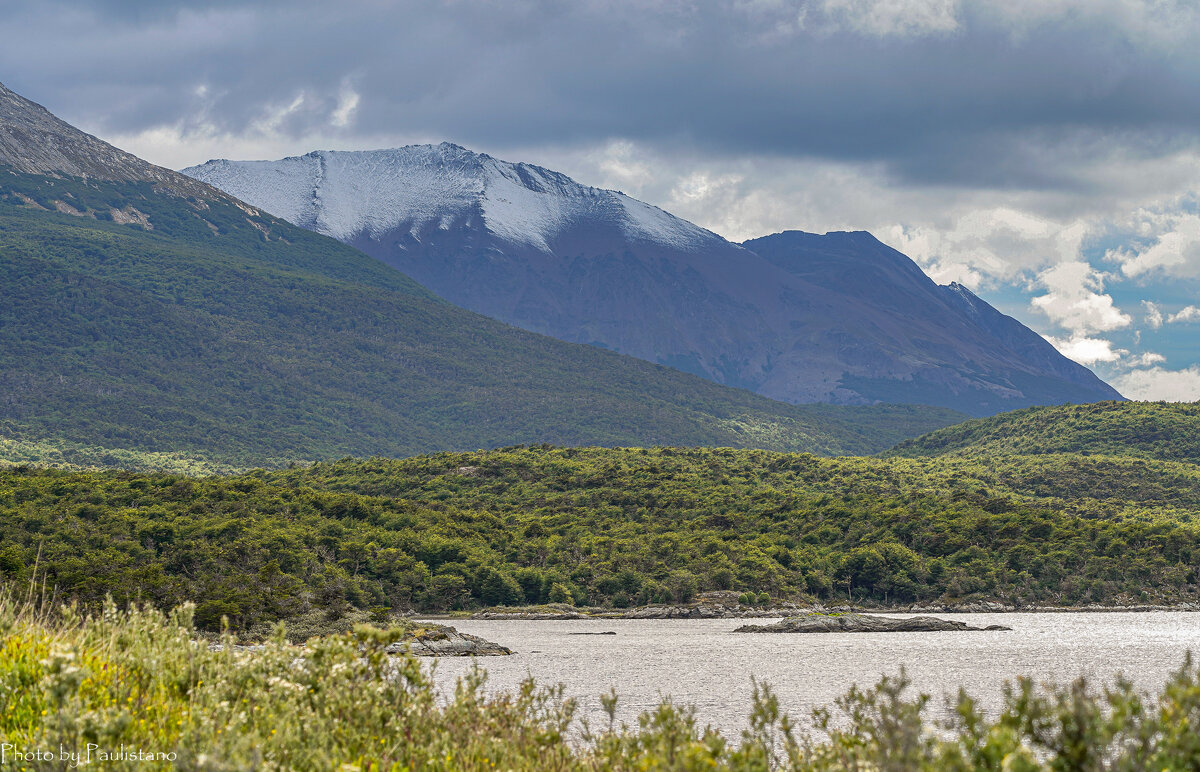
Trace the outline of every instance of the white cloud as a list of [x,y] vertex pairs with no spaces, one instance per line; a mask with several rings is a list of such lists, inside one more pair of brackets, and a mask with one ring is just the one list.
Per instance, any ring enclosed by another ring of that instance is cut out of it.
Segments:
[[701,172],[697,172],[678,181],[671,191],[670,195],[673,204],[694,204],[711,200],[724,198],[742,182],[742,178],[738,175],[730,174],[714,176]]
[[[1083,338],[1087,333],[1112,331],[1128,326],[1132,321],[1132,317],[1122,312],[1114,306],[1111,296],[1102,294],[1104,277],[1089,264],[1079,261],[1060,263],[1038,274],[1038,282],[1049,291],[1045,294],[1032,299],[1031,304],[1033,308],[1042,312],[1056,325],[1070,331],[1073,338]],[[1092,361],[1113,361],[1093,357]]]
[[953,32],[959,28],[960,3],[956,0],[824,0],[823,11],[835,24],[859,33],[876,37],[888,37],[893,36],[912,37]]
[[1171,315],[1168,319],[1168,323],[1174,323],[1200,321],[1200,308],[1194,305],[1190,305]]
[[1066,357],[1084,365],[1091,365],[1102,362],[1107,363],[1116,362],[1129,353],[1127,350],[1115,348],[1112,342],[1104,339],[1094,338],[1078,335],[1063,339],[1047,336],[1047,340],[1059,350]]
[[972,209],[961,213],[946,225],[895,225],[884,232],[884,237],[895,247],[921,263],[936,280],[943,281],[952,276],[969,287],[976,288],[987,279],[1012,280],[1024,270],[1036,269],[1055,262],[1077,260],[1091,226],[1083,220],[1059,222],[1008,206]]
[[1200,156],[1191,153],[1139,159],[1092,149],[1105,162],[1092,164],[1092,156],[1078,159],[1079,185],[1058,192],[903,184],[883,164],[766,156],[724,157],[682,147],[670,149],[622,138],[581,150],[570,147],[475,147],[507,160],[525,160],[560,170],[590,185],[618,188],[738,242],[791,228],[821,233],[831,230],[866,230],[914,259],[939,282],[956,280],[974,289],[1019,282],[1060,262],[1080,261],[1084,249],[1103,238],[1109,243],[1128,233],[1145,239],[1162,227],[1143,224],[1152,209],[1158,218],[1178,217],[1200,175]]
[[637,147],[630,141],[614,140],[607,143],[602,147],[595,149],[584,155],[596,168],[605,186],[623,191],[630,195],[639,196],[645,186],[654,180],[655,176],[650,165],[640,154]]
[[[833,230],[865,230],[914,259],[938,283],[957,281],[975,290],[1018,281],[1060,262],[1079,260],[1082,248],[1094,234],[1103,232],[1111,211],[1095,212],[1055,195],[898,185],[881,164],[762,157],[726,158],[685,151],[673,153],[628,140],[614,140],[584,152],[566,148],[507,149],[487,147],[477,148],[508,160],[526,160],[563,171],[586,184],[619,189],[738,242],[791,228],[821,233]],[[1104,198],[1093,185],[1093,198]],[[1056,216],[1036,213],[1043,208]]]
[[1112,380],[1113,385],[1125,396],[1132,399],[1179,402],[1191,402],[1200,400],[1200,366],[1194,365],[1183,370],[1169,370],[1159,367],[1136,370],[1118,376]]
[[975,0],[970,4],[985,16],[999,23],[1019,38],[1038,26],[1074,21],[1083,21],[1096,26],[1106,26],[1118,30],[1128,40],[1136,44],[1169,48],[1186,43],[1195,35],[1200,22],[1200,8],[1185,0]]
[[339,95],[337,105],[330,117],[330,122],[333,126],[342,128],[349,126],[360,100],[360,94],[348,87],[344,87]]
[[1154,234],[1152,243],[1144,247],[1110,250],[1105,258],[1120,264],[1123,273],[1130,278],[1157,271],[1176,276],[1195,276],[1200,273],[1200,216],[1191,213],[1167,214],[1144,212],[1137,228],[1143,234]]
[[252,123],[254,131],[265,134],[278,134],[282,125],[289,117],[294,115],[305,105],[306,97],[305,92],[300,92],[286,105],[273,105],[268,107],[259,119]]
[[846,29],[874,37],[931,35],[964,30],[968,25],[999,30],[1020,41],[1039,28],[1085,23],[1094,29],[1115,31],[1127,41],[1139,46],[1169,49],[1190,43],[1200,26],[1200,10],[1186,0],[818,0],[735,0],[734,5],[763,24],[765,29],[778,35],[793,35],[805,29]]
[[1142,304],[1146,312],[1145,319],[1146,323],[1153,329],[1157,329],[1161,328],[1164,322],[1164,316],[1161,310],[1153,301],[1143,300]]
[[1165,356],[1154,352],[1146,352],[1125,361],[1126,365],[1132,367],[1147,367],[1165,362],[1166,360]]

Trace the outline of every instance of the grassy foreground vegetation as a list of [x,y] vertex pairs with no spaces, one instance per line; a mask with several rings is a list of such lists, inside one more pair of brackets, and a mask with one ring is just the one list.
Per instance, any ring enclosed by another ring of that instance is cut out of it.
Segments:
[[[767,686],[754,684],[754,707],[740,738],[728,738],[699,724],[692,709],[665,700],[631,727],[612,720],[618,697],[602,698],[611,720],[590,726],[578,716],[577,704],[558,688],[527,682],[514,694],[485,692],[479,670],[463,679],[448,699],[437,698],[429,673],[412,656],[389,657],[383,649],[396,635],[363,625],[346,634],[315,639],[301,650],[287,645],[279,634],[261,652],[213,651],[192,632],[190,605],[165,614],[149,608],[121,611],[109,603],[100,614],[84,616],[69,607],[55,613],[2,596],[0,602],[0,734],[7,769],[66,768],[62,753],[89,754],[93,764],[105,769],[450,770],[892,770],[1031,772],[1039,770],[1187,770],[1200,758],[1200,672],[1189,660],[1156,696],[1137,693],[1127,682],[1099,691],[1082,682],[1042,689],[1023,679],[1007,690],[1000,713],[985,716],[971,697],[960,692],[952,717],[941,723],[927,717],[927,696],[909,694],[902,675],[865,690],[854,689],[814,717],[817,734],[798,734]],[[44,754],[51,759],[20,760],[15,754]],[[123,754],[125,759],[112,762],[100,754]]]

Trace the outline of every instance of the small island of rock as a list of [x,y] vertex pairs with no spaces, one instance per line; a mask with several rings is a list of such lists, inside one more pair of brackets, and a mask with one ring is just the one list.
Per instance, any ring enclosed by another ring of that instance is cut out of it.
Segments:
[[890,618],[857,613],[832,613],[810,612],[802,615],[789,617],[771,625],[746,625],[736,628],[733,632],[764,633],[830,633],[853,632],[922,632],[1011,630],[1008,626],[990,625],[986,627],[971,627],[964,622],[925,616],[906,618]]
[[389,645],[386,650],[390,653],[400,653],[407,649],[415,656],[499,656],[513,654],[512,650],[477,636],[460,632],[452,627],[441,625],[426,625],[413,630],[402,641]]

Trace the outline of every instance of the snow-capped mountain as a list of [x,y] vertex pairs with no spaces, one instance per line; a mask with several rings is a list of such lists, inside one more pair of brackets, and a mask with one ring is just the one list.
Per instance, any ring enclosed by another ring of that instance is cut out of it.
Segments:
[[304,230],[186,175],[150,164],[80,131],[0,84],[0,368],[0,435],[146,451],[182,451],[237,466],[349,455],[397,455],[542,442],[566,445],[710,445],[838,454],[875,452],[960,419],[952,410],[824,409],[784,404],[633,358],[528,333],[447,303],[399,272],[333,239]]
[[345,241],[364,236],[376,240],[396,233],[402,225],[407,236],[419,242],[423,233],[451,230],[466,223],[480,223],[493,235],[513,244],[553,253],[560,239],[576,228],[592,224],[614,226],[619,237],[634,242],[658,243],[680,249],[702,249],[723,240],[717,235],[619,192],[583,186],[563,174],[532,165],[506,162],[448,143],[364,152],[318,151],[277,161],[232,162],[219,159],[184,171],[199,180],[220,180],[224,188],[244,190],[249,200],[263,201],[263,208],[289,221]]
[[401,270],[453,303],[525,328],[570,341],[598,345],[790,402],[904,402],[951,407],[978,415],[1029,405],[1121,398],[1087,369],[1063,357],[1041,337],[961,287],[938,287],[911,260],[865,233],[777,234],[740,245],[622,193],[585,186],[560,173],[528,164],[507,162],[447,143],[362,152],[318,152],[277,161],[211,161],[183,172],[294,223],[340,239]]

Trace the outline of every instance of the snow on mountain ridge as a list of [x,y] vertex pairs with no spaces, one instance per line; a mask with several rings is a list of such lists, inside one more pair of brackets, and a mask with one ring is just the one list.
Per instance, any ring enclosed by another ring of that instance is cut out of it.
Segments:
[[276,161],[241,161],[215,160],[183,170],[185,174],[220,188],[282,218],[345,241],[363,233],[375,239],[405,224],[414,236],[430,226],[445,229],[478,214],[489,231],[503,239],[551,253],[554,238],[579,223],[604,222],[616,224],[630,240],[663,244],[678,249],[694,249],[722,239],[717,235],[619,192],[584,186],[563,174],[530,164],[506,162],[448,143],[369,151],[317,151]]

